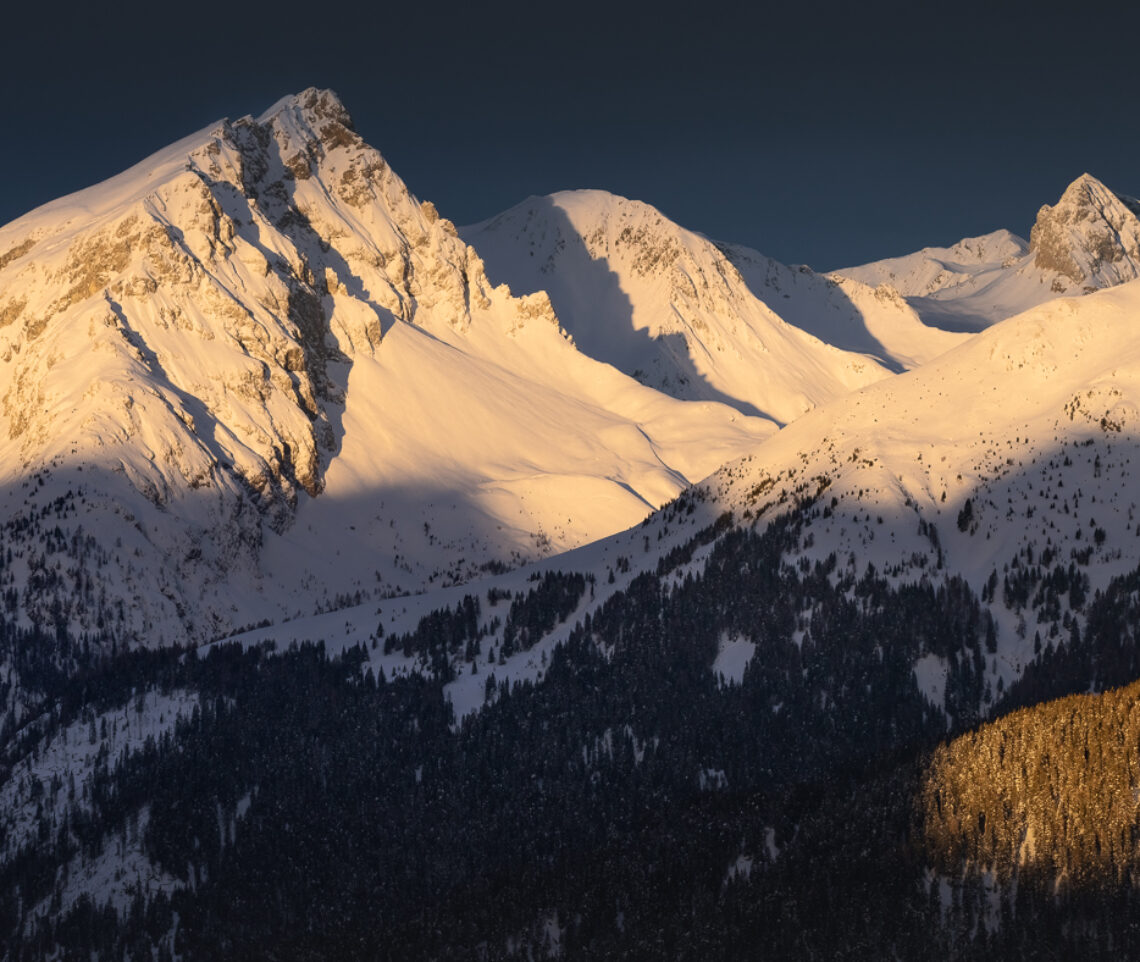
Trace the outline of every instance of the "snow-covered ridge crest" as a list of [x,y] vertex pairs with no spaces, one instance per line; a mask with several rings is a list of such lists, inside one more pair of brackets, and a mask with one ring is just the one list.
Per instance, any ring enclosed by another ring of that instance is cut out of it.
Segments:
[[886,259],[861,266],[841,269],[840,275],[874,286],[888,284],[904,296],[928,296],[972,281],[980,270],[999,270],[1010,267],[1028,253],[1028,243],[1007,230],[1002,229],[983,235],[964,239],[949,247],[928,246],[913,254]]
[[[578,190],[531,198],[485,222],[461,229],[462,236],[482,253],[493,281],[505,281],[516,293],[546,291],[560,319],[582,351],[673,397],[689,400],[718,400],[787,423],[818,405],[945,350],[955,340],[925,328],[909,308],[866,300],[858,307],[837,284],[805,270],[795,271],[747,249],[713,242],[674,223],[650,205],[597,190]],[[906,329],[906,350],[897,352],[894,333]],[[871,326],[881,337],[866,333]]]

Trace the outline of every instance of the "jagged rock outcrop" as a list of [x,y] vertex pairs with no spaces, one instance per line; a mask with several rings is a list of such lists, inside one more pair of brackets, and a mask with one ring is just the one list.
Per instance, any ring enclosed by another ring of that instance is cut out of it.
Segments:
[[1140,276],[1140,222],[1137,202],[1117,195],[1094,177],[1084,173],[1068,187],[1056,205],[1041,207],[1030,235],[1030,245],[1036,267],[1059,274],[1052,287],[1054,292],[1061,293],[1073,287],[1086,291],[1112,286]]

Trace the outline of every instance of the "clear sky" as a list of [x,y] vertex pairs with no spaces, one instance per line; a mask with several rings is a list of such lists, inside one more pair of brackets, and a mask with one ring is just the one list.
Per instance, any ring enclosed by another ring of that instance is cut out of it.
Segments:
[[1004,227],[1026,236],[1039,205],[1055,201],[1068,182],[1087,169],[1120,193],[1140,194],[1140,126],[1137,122],[1139,15],[1136,4],[1069,5],[1065,11],[1040,3],[896,3],[734,4],[644,5],[625,3],[521,4],[369,3],[369,12],[334,3],[60,5],[31,0],[5,16],[0,42],[5,135],[0,143],[0,224],[55,197],[111,176],[155,150],[222,117],[260,113],[280,97],[313,85],[337,90],[365,139],[381,151],[415,194],[461,225],[488,217],[531,195],[578,187],[602,188],[651,203],[682,225],[720,239],[746,244],[782,260],[827,269],[903,253]]

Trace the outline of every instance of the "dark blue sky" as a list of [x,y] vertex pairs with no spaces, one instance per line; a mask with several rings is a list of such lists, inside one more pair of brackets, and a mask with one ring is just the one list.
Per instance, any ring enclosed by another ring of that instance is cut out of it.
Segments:
[[1063,10],[996,2],[755,5],[745,13],[727,4],[690,4],[682,16],[671,6],[604,4],[372,4],[369,14],[336,4],[85,6],[72,12],[44,2],[28,4],[0,30],[0,62],[5,120],[0,162],[0,222],[115,173],[152,151],[223,116],[259,113],[280,97],[312,85],[337,89],[365,139],[379,149],[415,192],[459,224],[483,219],[533,194],[575,187],[599,187],[651,203],[682,225],[820,270],[857,263],[1004,227],[1026,235],[1037,210],[1086,169],[1120,192],[1140,194],[1137,60],[1140,14],[1124,4]]

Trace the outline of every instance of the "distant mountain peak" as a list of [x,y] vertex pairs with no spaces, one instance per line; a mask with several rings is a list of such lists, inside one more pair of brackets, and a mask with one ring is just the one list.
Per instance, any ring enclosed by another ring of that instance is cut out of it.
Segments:
[[1115,285],[1140,276],[1140,220],[1137,216],[1140,203],[1119,196],[1090,174],[1085,173],[1069,184],[1058,203],[1041,207],[1030,235],[1030,245],[1036,267],[1062,275],[1052,285],[1056,293],[1067,291],[1069,282],[1089,290]]
[[929,247],[914,253],[839,270],[834,273],[875,286],[888,283],[902,295],[926,323],[951,331],[975,332],[1061,295],[1076,296],[1115,286],[1140,277],[1140,201],[1114,192],[1087,172],[1072,182],[1055,204],[1041,206],[1028,243],[1004,229],[961,241],[948,248]]

